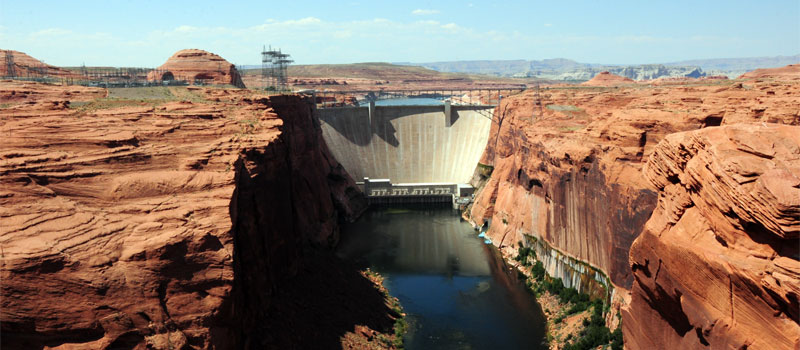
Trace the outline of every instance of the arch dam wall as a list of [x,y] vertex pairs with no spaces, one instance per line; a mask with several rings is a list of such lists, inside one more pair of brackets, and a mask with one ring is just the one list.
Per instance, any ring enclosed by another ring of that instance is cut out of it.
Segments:
[[389,179],[393,183],[445,183],[456,184],[469,182],[488,140],[491,118],[494,106],[376,106],[370,107],[349,107],[325,108],[317,110],[326,143],[335,157],[357,182],[366,177],[372,179]]

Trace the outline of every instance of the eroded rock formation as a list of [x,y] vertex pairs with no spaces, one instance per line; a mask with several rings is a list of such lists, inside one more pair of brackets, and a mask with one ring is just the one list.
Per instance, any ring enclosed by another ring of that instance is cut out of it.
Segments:
[[66,87],[62,86],[48,85],[30,82],[14,81],[7,80],[0,83],[0,103],[8,105],[5,108],[13,108],[23,113],[26,111],[32,114],[35,109],[41,109],[54,113],[61,113],[57,107],[54,112],[52,107],[47,105],[60,105],[67,107],[67,101],[80,102],[85,102],[100,98],[107,97],[108,93],[107,90],[103,89],[79,86],[75,85]]
[[[22,52],[11,50],[0,50],[0,62],[4,63],[0,65],[0,77],[12,75],[16,77],[40,77],[44,76],[61,77],[76,77],[80,76],[78,73],[50,65],[46,64],[39,60]],[[6,62],[13,62],[13,74],[10,74],[9,67]]]
[[586,86],[601,86],[605,87],[626,84],[634,83],[634,80],[621,76],[613,74],[607,71],[604,71],[599,73],[586,82],[581,83],[581,85]]
[[148,80],[185,80],[192,84],[201,82],[208,84],[230,84],[243,89],[245,86],[239,73],[235,66],[218,55],[203,50],[195,49],[185,49],[177,52],[172,56],[162,65],[155,70],[148,74]]
[[654,149],[644,170],[645,175],[658,191],[658,204],[644,230],[631,247],[630,258],[635,278],[630,306],[624,309],[623,324],[627,348],[633,349],[687,349],[704,347],[734,349],[796,349],[800,344],[800,304],[800,183],[800,126],[760,124],[739,124],[669,135]]
[[739,77],[741,79],[768,79],[791,80],[800,80],[800,63],[777,68],[758,69],[744,74]]
[[487,236],[509,254],[515,254],[518,241],[530,245],[544,241],[549,253],[538,251],[550,276],[563,278],[566,284],[594,293],[605,280],[595,272],[606,275],[614,292],[613,303],[618,307],[626,302],[628,289],[634,284],[628,260],[628,252],[633,241],[642,231],[657,203],[657,189],[642,175],[642,168],[659,142],[671,133],[745,122],[764,122],[800,125],[800,101],[796,97],[800,90],[796,82],[778,80],[743,83],[721,80],[711,83],[658,86],[624,86],[611,89],[549,89],[541,91],[541,100],[537,101],[534,91],[508,98],[496,109],[488,146],[475,177],[486,182],[478,194],[470,213],[470,220],[478,227],[490,222]]
[[[309,268],[305,258],[317,246],[327,246],[337,240],[339,218],[354,218],[364,207],[363,199],[352,181],[326,149],[317,123],[311,116],[311,104],[297,96],[251,96],[245,92],[194,89],[207,102],[126,102],[127,106],[111,108],[96,102],[70,108],[69,100],[91,100],[101,89],[74,89],[67,100],[62,93],[48,93],[53,87],[30,83],[6,88],[0,90],[23,91],[26,99],[0,111],[2,134],[0,161],[0,229],[2,297],[0,311],[3,349],[87,349],[148,348],[159,349],[258,348],[280,342],[286,324],[271,320],[267,311],[291,281],[297,271]],[[344,273],[332,268],[331,259],[321,258],[331,276]],[[374,292],[361,300],[383,300]],[[365,279],[350,274],[354,286]],[[303,288],[293,292],[299,295],[316,289]],[[263,333],[265,323],[274,326]]]

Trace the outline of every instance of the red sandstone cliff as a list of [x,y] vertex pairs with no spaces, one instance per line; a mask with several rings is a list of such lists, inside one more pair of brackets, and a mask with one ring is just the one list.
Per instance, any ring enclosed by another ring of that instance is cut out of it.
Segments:
[[494,169],[477,196],[469,215],[472,222],[479,226],[491,220],[487,236],[509,254],[515,254],[517,242],[526,241],[526,235],[542,240],[561,253],[587,263],[608,275],[618,293],[614,304],[625,303],[627,291],[633,284],[633,276],[627,259],[632,241],[641,233],[657,204],[657,190],[642,173],[643,165],[654,151],[657,144],[671,133],[745,122],[765,122],[800,125],[800,100],[796,99],[800,86],[794,81],[776,80],[767,82],[749,82],[746,86],[736,82],[720,81],[712,84],[642,87],[622,87],[614,89],[547,89],[542,91],[541,110],[532,92],[507,98],[496,109],[488,146],[480,162]]
[[[0,83],[1,90],[27,97],[0,111],[2,134],[0,158],[0,255],[2,349],[115,349],[119,348],[194,349],[258,348],[280,343],[291,330],[270,312],[281,293],[308,294],[312,289],[294,282],[307,267],[314,246],[327,246],[337,240],[339,218],[354,218],[364,207],[363,199],[350,178],[328,152],[308,102],[297,96],[252,97],[219,90],[196,90],[208,97],[208,102],[170,102],[155,105],[130,100],[125,107],[112,108],[97,102],[70,109],[68,100],[91,100],[105,90],[87,88],[73,91],[65,100],[63,93],[47,94],[53,87],[37,84]],[[365,300],[382,300],[378,291],[360,293],[358,303],[346,305],[358,311]],[[306,342],[318,341],[328,328],[305,334]],[[365,279],[349,273],[349,281],[363,287]],[[338,277],[345,272],[330,268],[317,269]],[[336,296],[347,295],[330,285],[325,286]],[[322,259],[323,267],[333,266],[334,261]],[[292,305],[289,313],[305,315]],[[318,319],[336,319],[323,313]]]
[[192,84],[200,80],[213,84],[230,84],[240,88],[246,88],[238,71],[234,65],[217,55],[203,50],[193,49],[185,49],[177,52],[172,56],[162,65],[148,74],[148,80],[184,80],[188,81]]
[[658,204],[644,230],[631,247],[630,258],[635,278],[630,306],[624,309],[623,323],[626,346],[631,349],[685,349],[706,347],[732,349],[797,349],[800,345],[800,306],[797,301],[800,296],[800,212],[800,127],[758,123],[734,125],[673,134],[659,144],[649,158],[644,174],[659,192]]

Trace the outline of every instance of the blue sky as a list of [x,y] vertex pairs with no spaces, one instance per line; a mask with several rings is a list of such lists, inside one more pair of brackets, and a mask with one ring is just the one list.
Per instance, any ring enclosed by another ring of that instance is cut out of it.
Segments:
[[361,0],[334,2],[288,0],[284,2],[190,1],[80,1],[36,1],[0,0],[0,48],[20,50],[54,65],[158,66],[178,49],[199,48],[217,53],[235,64],[258,64],[261,45],[270,44],[290,54],[300,64],[380,61],[389,62],[421,62],[454,60],[570,58],[581,62],[623,64],[658,63],[692,59],[792,55],[800,53],[800,0],[657,1],[404,1]]

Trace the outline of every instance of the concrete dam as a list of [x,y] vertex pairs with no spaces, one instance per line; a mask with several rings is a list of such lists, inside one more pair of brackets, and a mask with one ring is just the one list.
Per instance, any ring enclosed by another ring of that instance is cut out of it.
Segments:
[[466,184],[470,179],[488,140],[494,106],[486,105],[481,106],[433,105],[377,106],[371,102],[368,107],[338,107],[317,109],[325,140],[332,153],[357,183],[364,180],[364,191],[371,200],[383,197],[461,197],[470,195],[473,191]]

